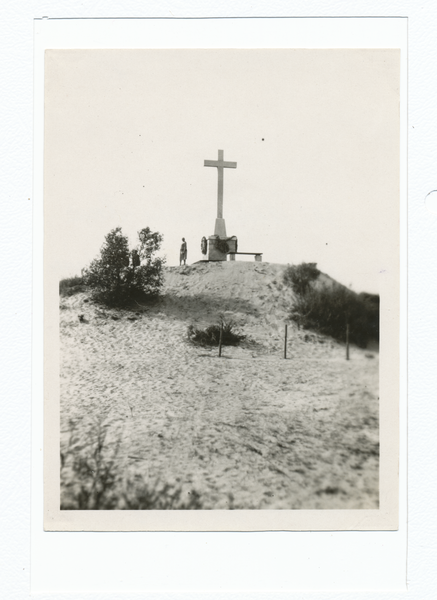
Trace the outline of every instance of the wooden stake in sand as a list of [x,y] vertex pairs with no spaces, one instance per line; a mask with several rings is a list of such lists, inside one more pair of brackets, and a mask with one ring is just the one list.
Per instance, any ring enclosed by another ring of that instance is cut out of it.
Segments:
[[285,324],[285,331],[284,348],[284,359],[288,358],[287,357],[287,344],[288,330],[288,326],[289,325]]
[[349,360],[349,323],[347,323],[346,326],[346,360]]
[[223,322],[221,322],[220,329],[219,346],[219,357],[221,357],[222,344],[223,328]]

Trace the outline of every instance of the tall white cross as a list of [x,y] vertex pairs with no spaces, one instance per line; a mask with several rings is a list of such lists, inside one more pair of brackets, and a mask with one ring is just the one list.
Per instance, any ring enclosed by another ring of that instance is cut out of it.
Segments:
[[204,166],[213,167],[217,167],[218,173],[218,194],[217,217],[219,219],[223,219],[223,168],[237,168],[237,162],[227,162],[223,160],[224,150],[218,150],[218,160],[204,160]]

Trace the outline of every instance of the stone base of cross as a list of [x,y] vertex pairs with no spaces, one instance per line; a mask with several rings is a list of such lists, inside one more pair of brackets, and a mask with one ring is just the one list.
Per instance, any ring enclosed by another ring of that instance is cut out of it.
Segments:
[[233,253],[237,252],[237,236],[228,237],[213,235],[208,238],[208,248],[207,259],[210,261],[226,261],[229,253]]

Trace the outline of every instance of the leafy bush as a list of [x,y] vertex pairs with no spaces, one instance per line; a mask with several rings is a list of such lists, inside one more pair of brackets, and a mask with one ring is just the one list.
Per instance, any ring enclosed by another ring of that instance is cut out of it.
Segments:
[[189,326],[187,334],[190,341],[196,344],[202,345],[217,346],[219,345],[221,327],[223,324],[222,345],[235,346],[239,345],[240,342],[244,340],[246,336],[236,331],[235,324],[231,321],[227,322],[221,319],[220,323],[211,325],[203,329],[196,328],[192,325]]
[[346,326],[349,322],[349,340],[361,347],[366,347],[370,339],[379,340],[379,297],[367,294],[357,294],[340,285],[334,286],[324,285],[318,288],[310,288],[304,293],[297,296],[290,316],[304,328],[313,330],[332,337],[340,341],[345,341],[346,335]]
[[61,280],[59,284],[59,290],[60,296],[64,297],[68,297],[78,293],[84,292],[86,289],[83,278],[75,276],[77,277],[68,278]]
[[123,462],[118,460],[120,439],[111,453],[106,440],[107,427],[97,424],[89,433],[88,437],[92,442],[85,448],[72,427],[68,446],[61,454],[61,510],[136,510],[199,509],[203,508],[200,496],[194,489],[188,492],[186,500],[182,496],[182,488],[177,485],[156,481],[154,486],[145,483],[141,475],[125,478]]
[[310,289],[311,285],[319,276],[320,272],[317,268],[317,263],[302,263],[299,265],[288,265],[283,276],[283,281],[287,286],[291,287],[295,294],[302,295],[306,293]]
[[163,283],[163,267],[165,259],[153,256],[160,248],[163,236],[157,232],[153,232],[147,227],[138,232],[139,244],[132,252],[129,251],[128,240],[122,233],[121,227],[116,227],[106,237],[100,252],[100,258],[94,260],[85,271],[85,282],[91,289],[95,300],[109,306],[119,307],[126,306],[134,300],[145,300],[158,295]]
[[314,285],[320,274],[316,263],[304,263],[288,266],[284,273],[284,283],[293,289],[295,298],[290,317],[305,329],[309,329],[332,337],[340,341],[345,341],[347,324],[349,324],[349,340],[361,347],[366,347],[370,339],[379,340],[379,296],[365,293],[357,294],[339,284],[330,285],[322,284]]

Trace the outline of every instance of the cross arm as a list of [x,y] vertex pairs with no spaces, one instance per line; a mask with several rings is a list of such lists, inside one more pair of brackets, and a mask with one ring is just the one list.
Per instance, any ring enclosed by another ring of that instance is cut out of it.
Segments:
[[237,162],[221,161],[222,162],[215,160],[204,160],[204,166],[213,167],[235,168],[237,168]]

